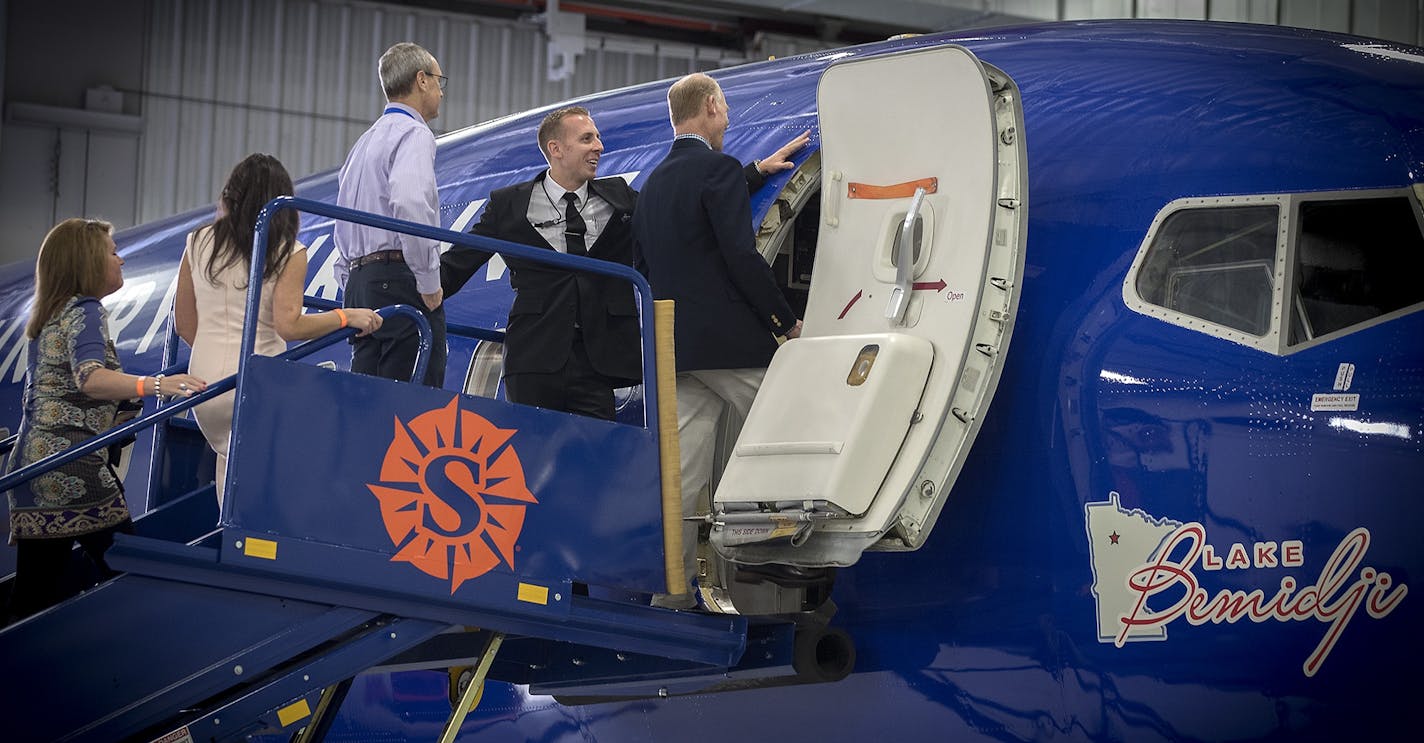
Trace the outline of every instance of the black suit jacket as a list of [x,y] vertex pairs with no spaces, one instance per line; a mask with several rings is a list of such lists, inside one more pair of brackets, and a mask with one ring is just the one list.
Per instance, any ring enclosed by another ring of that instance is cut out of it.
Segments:
[[[576,337],[575,323],[581,326],[591,366],[618,387],[641,383],[641,350],[638,315],[633,287],[625,280],[585,273],[573,273],[514,258],[506,258],[515,295],[506,332],[504,373],[552,373],[564,367]],[[547,175],[547,170],[533,180],[493,191],[478,222],[471,233],[545,249],[554,249],[530,223],[527,214],[531,195]],[[620,177],[595,179],[589,183],[590,191],[613,206],[612,215],[596,242],[588,248],[588,256],[631,266],[633,262],[631,217],[638,195]],[[482,264],[493,254],[454,246],[441,258],[442,287],[447,298],[456,293]]]
[[675,300],[675,343],[678,371],[766,367],[778,346],[773,335],[783,335],[794,327],[797,318],[776,284],[772,271],[755,248],[748,191],[760,181],[729,155],[713,151],[697,139],[679,139],[645,181],[632,222],[637,251],[656,298]]

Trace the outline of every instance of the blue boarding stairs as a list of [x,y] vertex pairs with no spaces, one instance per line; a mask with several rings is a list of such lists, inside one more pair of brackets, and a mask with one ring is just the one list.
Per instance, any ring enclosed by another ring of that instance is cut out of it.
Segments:
[[[529,685],[530,692],[577,700],[674,695],[749,684],[834,680],[850,669],[824,660],[825,624],[649,608],[648,595],[667,590],[655,383],[644,385],[644,426],[610,422],[314,366],[301,358],[353,335],[348,328],[273,357],[253,356],[255,329],[248,323],[239,372],[201,395],[163,406],[74,448],[0,479],[1,490],[148,428],[154,428],[150,500],[161,505],[135,521],[135,534],[117,537],[108,562],[125,574],[0,631],[6,693],[0,695],[0,713],[11,741],[234,740],[275,733],[301,740],[321,740],[354,678],[362,672],[437,669],[450,672],[451,711],[442,740],[453,740],[487,679]],[[247,316],[255,317],[269,219],[278,210],[289,209],[628,280],[643,303],[644,379],[656,380],[649,285],[625,266],[380,217],[284,196],[269,204],[258,219]],[[192,470],[205,444],[190,421],[177,416],[198,403],[237,390],[226,499],[218,515],[212,485],[199,483]],[[419,311],[398,305],[380,312],[413,320],[423,343],[412,379],[422,379],[430,345],[430,328]],[[171,339],[164,371],[177,372]],[[477,337],[502,337],[495,330],[465,329]]]

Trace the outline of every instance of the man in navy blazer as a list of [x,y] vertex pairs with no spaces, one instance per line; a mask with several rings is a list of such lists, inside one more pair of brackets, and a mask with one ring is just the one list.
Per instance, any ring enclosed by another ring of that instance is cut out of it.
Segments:
[[[505,394],[510,401],[612,420],[615,415],[613,389],[641,383],[641,345],[638,314],[631,285],[619,279],[558,270],[532,262],[509,258],[510,282],[516,292],[507,327],[504,354]],[[621,177],[595,178],[603,149],[598,130],[586,108],[574,106],[552,111],[541,123],[536,137],[550,168],[532,180],[493,191],[472,233],[532,246],[569,253],[570,224],[567,194],[574,194],[575,227],[582,223],[582,239],[575,238],[575,251],[582,244],[588,256],[632,266],[635,261],[630,219],[638,196]],[[454,246],[441,258],[442,289],[446,299],[454,295],[493,254]],[[758,188],[768,174],[794,167],[788,158],[809,138],[805,133],[765,159],[743,168],[744,190]]]
[[[613,389],[640,383],[642,374],[639,317],[632,286],[625,280],[582,272],[571,272],[509,257],[510,281],[516,292],[506,329],[504,372],[507,398],[514,402],[612,420],[615,415]],[[630,265],[634,262],[630,219],[638,196],[621,177],[594,178],[603,148],[599,133],[587,109],[569,106],[550,113],[539,126],[538,141],[550,167],[532,180],[493,191],[473,234]],[[453,247],[441,258],[442,289],[446,298],[457,292],[492,253]]]
[[[719,85],[709,76],[699,73],[683,77],[668,91],[669,113],[676,137],[667,156],[646,179],[633,220],[634,239],[656,299],[675,299],[675,345],[684,515],[696,513],[699,492],[710,484],[714,441],[724,410],[736,413],[738,422],[745,417],[778,344],[776,337],[796,338],[802,326],[777,285],[771,270],[755,247],[747,180],[739,161],[721,151],[729,119],[726,101]],[[689,578],[695,575],[696,525],[684,527],[684,562]],[[687,606],[687,596],[654,597],[654,604],[678,609]],[[805,133],[792,143],[799,148],[810,136]]]

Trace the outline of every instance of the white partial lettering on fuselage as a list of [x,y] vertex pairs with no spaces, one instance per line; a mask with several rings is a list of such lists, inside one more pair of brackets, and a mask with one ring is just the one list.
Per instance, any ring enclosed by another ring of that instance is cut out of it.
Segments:
[[329,232],[316,237],[308,247],[308,262],[310,271],[310,264],[316,256],[321,256],[320,261],[304,290],[306,296],[335,301],[339,288],[335,280],[334,265],[338,257],[338,252],[332,247],[322,253],[322,247],[332,238]]
[[[128,282],[118,291],[104,298],[102,302],[108,311],[108,325],[111,338],[117,346],[128,326],[139,317],[145,306],[153,295],[157,286],[153,280]],[[166,298],[164,303],[154,310],[154,318],[136,347],[139,353],[150,347],[163,327],[172,301],[171,296]]]
[[[449,229],[458,232],[465,232],[480,208],[484,204],[487,199],[479,199],[470,202],[465,206],[452,224]],[[439,245],[439,250],[442,254],[451,248],[451,242],[441,242]]]
[[[339,253],[331,239],[331,232],[327,231],[312,238],[308,248],[309,272],[311,263],[319,261],[304,290],[307,296],[331,301],[335,301],[341,289],[335,278],[335,264],[339,257]],[[487,199],[478,199],[467,204],[448,229],[458,232],[464,232]],[[438,245],[441,254],[450,248],[450,242],[442,242]],[[491,271],[493,272],[493,261],[491,261]],[[501,274],[503,270],[501,261]]]
[[22,381],[27,370],[27,358],[28,344],[24,332],[24,328],[28,320],[28,316],[22,315],[5,321],[3,333],[0,333],[0,381],[18,383]]
[[148,328],[137,346],[136,353],[141,354],[146,352],[158,338],[160,332],[164,330],[169,314],[175,300],[178,281],[178,272],[174,271],[163,299],[156,311],[154,312]]
[[[1085,504],[1094,573],[1093,592],[1098,601],[1098,640],[1121,646],[1128,642],[1167,639],[1167,626],[1183,617],[1191,625],[1234,623],[1244,618],[1256,623],[1315,620],[1327,625],[1325,635],[1301,666],[1306,676],[1314,676],[1337,643],[1348,622],[1363,609],[1371,618],[1380,619],[1392,613],[1408,592],[1407,584],[1396,584],[1390,574],[1362,564],[1372,538],[1368,529],[1359,526],[1344,537],[1325,561],[1314,582],[1303,585],[1296,575],[1284,575],[1269,598],[1264,589],[1211,591],[1201,585],[1199,572],[1288,569],[1302,567],[1307,557],[1303,542],[1295,540],[1232,543],[1223,553],[1207,542],[1205,526],[1197,522],[1183,523],[1153,518],[1139,509],[1124,511],[1118,504],[1118,493],[1111,493],[1108,501]],[[1169,605],[1149,606],[1149,600],[1159,596],[1172,601]]]
[[[140,319],[157,288],[156,280],[127,282],[123,288],[102,300],[109,313],[109,328],[111,337],[117,345],[128,339],[129,326]],[[306,296],[335,301],[340,290],[335,278],[335,262],[339,256],[328,231],[309,238],[308,255],[310,278],[305,288]],[[23,382],[28,360],[28,344],[23,331],[28,319],[27,314],[7,319],[0,328],[0,380],[16,383]],[[142,335],[134,346],[134,354],[144,354],[161,341],[176,294],[178,273],[173,270],[161,302],[154,308]],[[466,231],[488,199],[475,199],[465,205],[448,229],[458,232]],[[502,258],[495,254],[487,264],[486,281],[495,281],[504,277],[507,267]],[[629,182],[638,174],[634,171],[619,175]],[[451,246],[445,241],[439,245],[442,253]],[[317,263],[315,270],[310,269],[313,262]]]
[[[108,325],[111,338],[117,346],[125,339],[128,327],[141,318],[157,287],[154,280],[128,282],[118,291],[101,300],[109,313]],[[23,379],[28,365],[28,341],[23,331],[28,319],[27,314],[8,319],[0,332],[0,381],[19,384]],[[136,341],[134,353],[139,354],[146,352],[161,340],[176,291],[176,270],[170,280],[162,302],[153,311],[141,337]]]
[[[101,300],[108,313],[108,326],[110,337],[117,347],[122,345],[133,336],[132,329],[142,328],[142,333],[134,342],[132,354],[143,354],[162,342],[177,288],[177,270],[170,273],[165,293],[156,307],[150,305],[156,294],[158,283],[154,278],[127,281],[120,290]],[[0,333],[0,381],[18,383],[22,381],[28,365],[28,341],[23,331],[28,319],[27,314],[8,319]]]

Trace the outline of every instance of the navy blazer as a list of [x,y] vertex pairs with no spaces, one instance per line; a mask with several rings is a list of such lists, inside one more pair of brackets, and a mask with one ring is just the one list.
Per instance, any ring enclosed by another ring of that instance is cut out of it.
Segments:
[[760,184],[733,157],[710,149],[698,139],[675,139],[667,157],[653,170],[643,185],[633,220],[633,231],[641,269],[645,271],[657,299],[675,299],[675,345],[678,370],[765,368],[777,348],[776,335],[783,335],[795,326],[796,316],[777,285],[772,271],[755,248],[748,189]]
[[[565,365],[576,337],[576,324],[581,326],[588,356],[593,368],[617,386],[629,386],[642,382],[641,349],[638,312],[633,287],[625,280],[586,273],[572,273],[518,258],[506,258],[516,295],[510,310],[505,344],[504,373],[554,373]],[[493,191],[472,233],[544,249],[555,250],[528,221],[528,207],[532,192],[547,174],[547,170],[532,180]],[[638,195],[619,177],[595,179],[589,183],[590,191],[614,207],[608,223],[588,251],[590,257],[633,266],[631,219]],[[441,260],[442,288],[447,299],[458,291],[493,254],[453,245]]]

